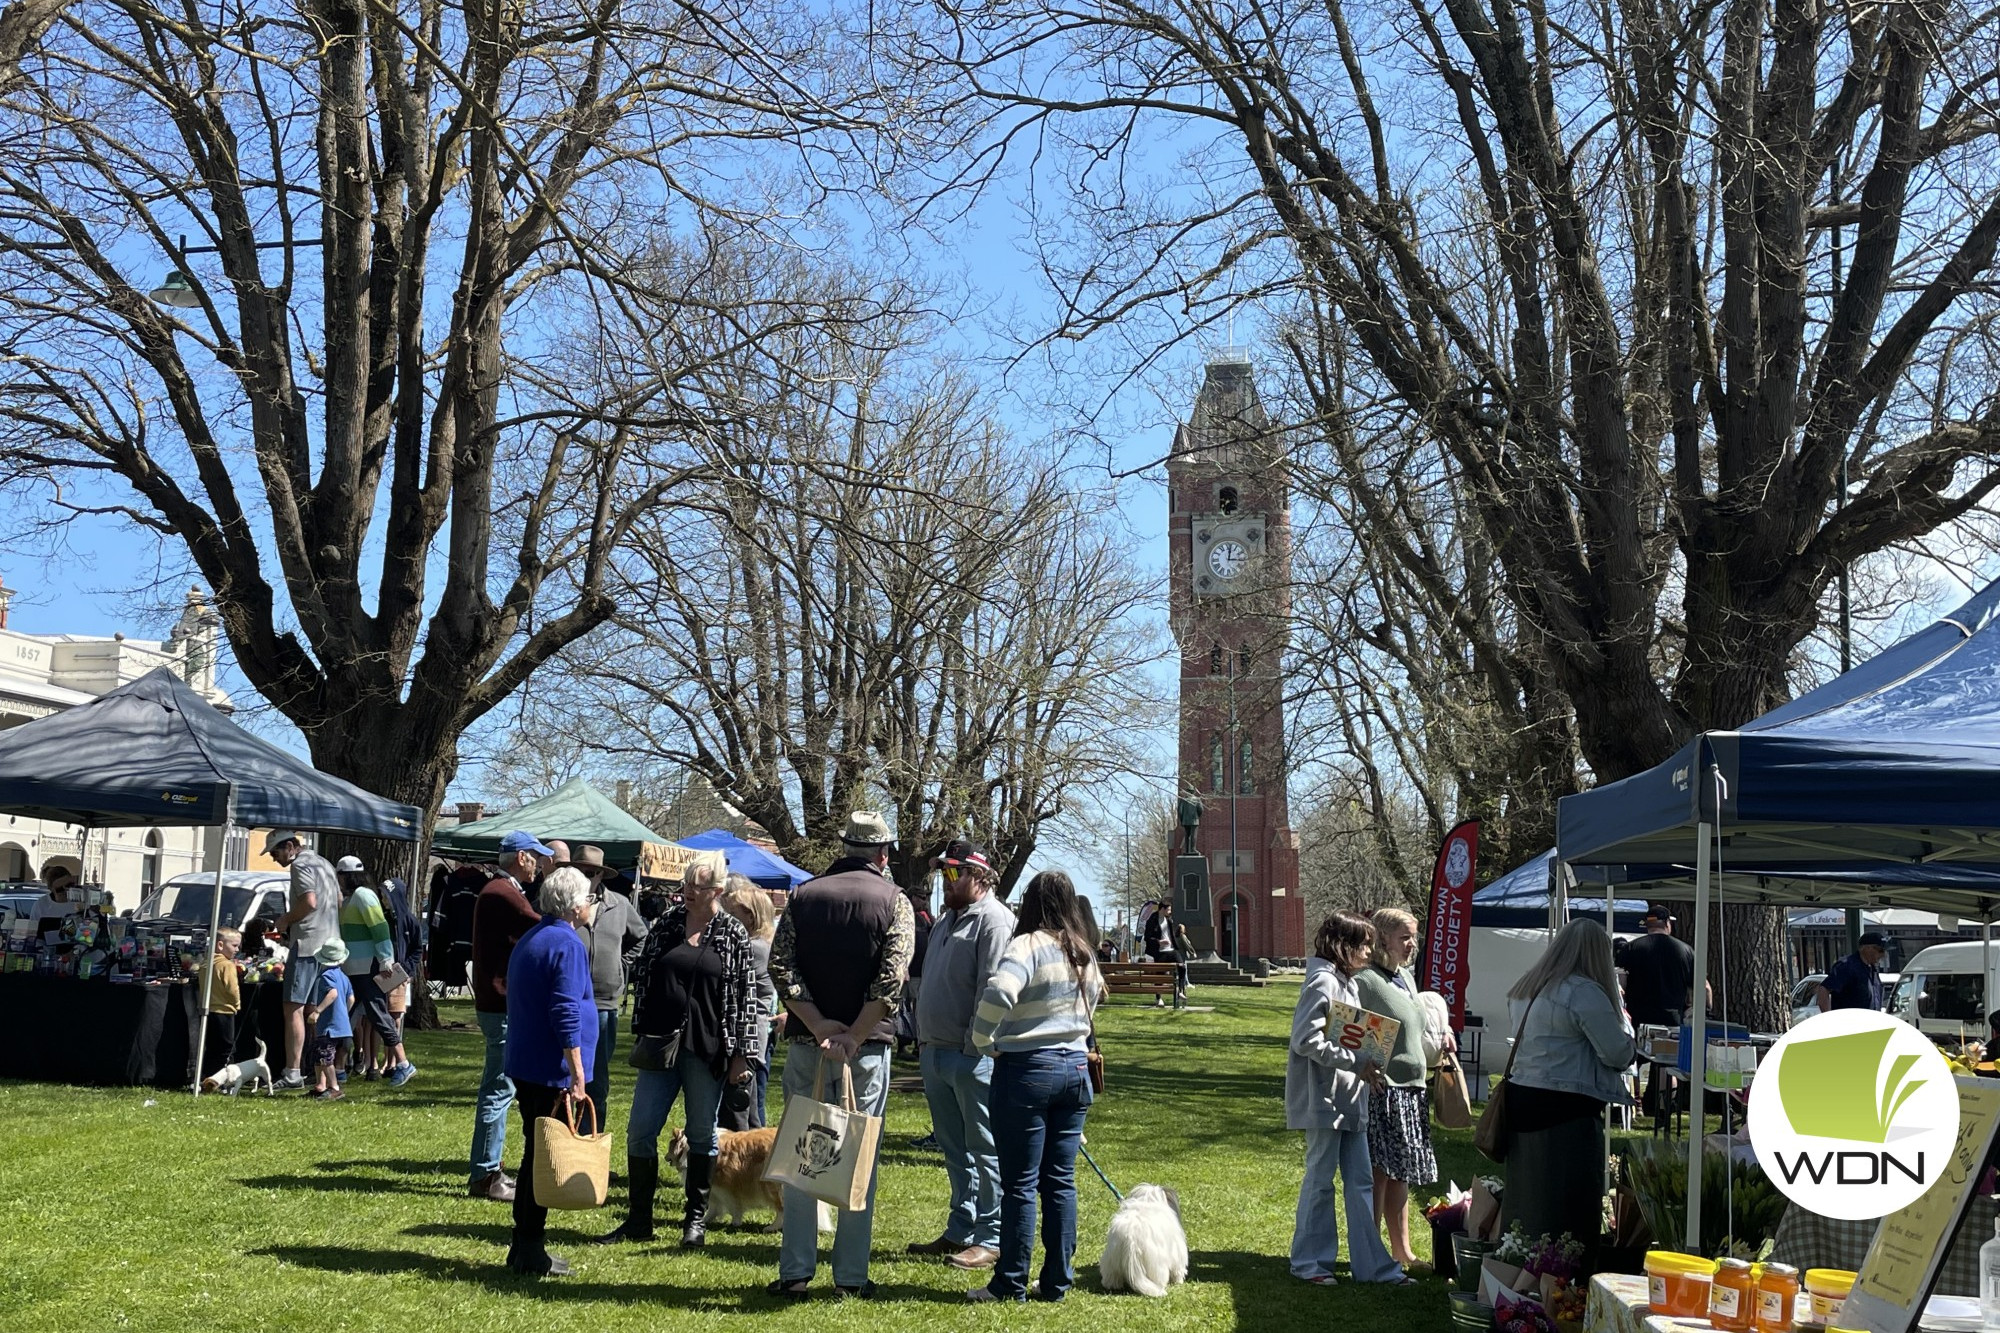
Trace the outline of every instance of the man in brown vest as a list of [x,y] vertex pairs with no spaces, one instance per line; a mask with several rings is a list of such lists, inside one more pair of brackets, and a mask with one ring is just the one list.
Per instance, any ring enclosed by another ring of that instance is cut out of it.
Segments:
[[[914,916],[908,899],[887,875],[891,834],[878,811],[855,811],[843,831],[844,854],[822,876],[794,888],[772,943],[769,973],[787,1013],[785,1034],[789,1042],[783,1076],[785,1096],[811,1097],[822,1060],[849,1065],[858,1106],[863,1113],[880,1117],[886,1108],[893,1021],[907,977],[914,941]],[[778,1280],[768,1289],[774,1294],[803,1299],[817,1266],[817,1207],[814,1199],[788,1186],[784,1189],[783,1227]],[[866,1208],[840,1212],[830,1257],[833,1279],[842,1294],[866,1298],[875,1290],[868,1277],[876,1173],[871,1177]]]

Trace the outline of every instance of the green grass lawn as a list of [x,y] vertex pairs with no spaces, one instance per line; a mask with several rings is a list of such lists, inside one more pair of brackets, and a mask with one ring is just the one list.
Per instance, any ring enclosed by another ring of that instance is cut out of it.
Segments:
[[[978,1280],[935,1261],[904,1258],[904,1245],[939,1234],[948,1190],[940,1161],[908,1145],[929,1127],[921,1095],[897,1092],[890,1101],[876,1217],[873,1302],[781,1302],[762,1293],[775,1274],[776,1236],[755,1232],[715,1234],[706,1252],[682,1253],[670,1241],[604,1250],[581,1243],[615,1223],[617,1210],[552,1215],[551,1247],[575,1265],[572,1278],[537,1283],[511,1276],[501,1264],[511,1219],[507,1207],[464,1197],[465,1162],[481,1048],[472,1028],[413,1034],[420,1077],[400,1091],[358,1082],[346,1102],[323,1106],[295,1096],[190,1099],[186,1094],[0,1083],[6,1162],[0,1169],[0,1331],[136,1329],[589,1330],[738,1327],[744,1314],[775,1330],[875,1329],[1294,1329],[1336,1322],[1361,1333],[1429,1333],[1448,1324],[1443,1282],[1392,1290],[1348,1284],[1325,1290],[1291,1280],[1285,1262],[1301,1167],[1302,1137],[1283,1128],[1284,1039],[1297,986],[1277,983],[1264,991],[1196,990],[1216,1012],[1177,1014],[1119,1000],[1100,1019],[1110,1088],[1091,1110],[1087,1140],[1098,1162],[1122,1188],[1147,1180],[1178,1189],[1193,1256],[1189,1283],[1161,1301],[1099,1292],[1094,1265],[1115,1200],[1079,1161],[1079,1286],[1064,1306],[967,1307],[960,1294]],[[1467,1182],[1475,1166],[1468,1133],[1438,1135],[1444,1174]],[[630,1070],[614,1075],[613,1130],[622,1128]],[[518,1160],[518,1120],[510,1126],[509,1171]],[[663,1181],[663,1202],[677,1215],[680,1195]],[[446,1006],[446,1020],[470,1020],[464,1006]],[[1417,1219],[1417,1245],[1428,1252],[1428,1229]],[[823,1253],[817,1283],[830,1294]]]

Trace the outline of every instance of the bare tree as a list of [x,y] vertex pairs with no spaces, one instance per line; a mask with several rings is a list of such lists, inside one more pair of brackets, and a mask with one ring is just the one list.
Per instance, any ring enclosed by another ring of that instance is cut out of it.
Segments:
[[[2000,16],[1989,10],[1729,0],[1688,9],[1649,1],[1482,6],[1471,0],[1193,0],[1166,11],[1121,0],[989,0],[947,10],[943,40],[917,44],[920,62],[954,61],[992,113],[991,171],[1018,145],[1060,151],[1087,206],[1059,219],[1071,244],[1042,249],[1074,336],[1152,313],[1175,321],[1159,343],[1250,298],[1296,322],[1278,340],[1328,420],[1362,406],[1460,487],[1529,660],[1568,705],[1581,755],[1600,781],[1660,762],[1699,728],[1735,725],[1785,697],[1797,648],[1816,627],[1827,588],[1841,568],[1970,512],[2000,484],[2000,397],[1993,393]],[[1729,978],[1732,1011],[1768,1022],[1782,1010],[1782,978],[1753,966]],[[1768,955],[1775,914],[1731,914],[1740,959]],[[1160,143],[1187,150],[1165,186]],[[1430,553],[1404,540],[1418,578]]]
[[[909,124],[887,145],[870,139],[884,115],[865,66],[846,66],[836,14],[641,3],[337,0],[193,7],[102,1],[10,8],[0,21],[38,27],[0,101],[0,458],[4,479],[44,519],[122,521],[180,544],[213,592],[238,668],[304,734],[319,767],[432,810],[456,766],[456,740],[558,652],[609,617],[612,552],[680,478],[679,441],[732,409],[701,396],[684,370],[751,344],[798,312],[738,311],[725,347],[693,346],[677,335],[687,309],[715,310],[702,285],[708,254],[784,221],[773,199],[809,209],[846,157],[918,142]],[[640,283],[628,272],[660,233],[680,237],[682,285]],[[159,274],[176,267],[178,285],[147,297]],[[655,374],[630,375],[640,345]]]
[[[892,812],[899,836],[897,878],[914,885],[946,841],[968,833],[993,844],[1004,890],[1018,879],[1045,825],[1062,817],[1074,792],[1129,768],[1141,697],[1136,670],[1152,652],[1136,616],[1150,590],[1131,568],[1121,534],[1098,498],[1067,480],[1059,458],[1012,443],[957,375],[914,355],[925,327],[903,306],[861,338],[801,328],[793,354],[738,378],[742,424],[715,433],[703,458],[717,479],[651,517],[618,563],[618,632],[577,655],[591,704],[615,719],[613,750],[636,762],[684,765],[770,833],[789,859],[813,869],[831,857],[848,810],[880,804]],[[771,281],[821,282],[804,270]]]

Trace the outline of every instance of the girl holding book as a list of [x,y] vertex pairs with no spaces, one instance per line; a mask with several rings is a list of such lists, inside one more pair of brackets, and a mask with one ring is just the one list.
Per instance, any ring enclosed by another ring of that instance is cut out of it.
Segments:
[[1349,1236],[1351,1277],[1360,1282],[1399,1284],[1411,1281],[1385,1248],[1376,1225],[1368,1131],[1370,1092],[1386,1085],[1382,1070],[1328,1036],[1327,1017],[1333,1004],[1362,1007],[1355,977],[1368,966],[1375,930],[1367,919],[1336,911],[1320,924],[1293,1020],[1286,1080],[1287,1128],[1305,1131],[1306,1163],[1289,1263],[1294,1276],[1317,1285],[1332,1286],[1339,1249],[1339,1225],[1334,1179],[1338,1171]]

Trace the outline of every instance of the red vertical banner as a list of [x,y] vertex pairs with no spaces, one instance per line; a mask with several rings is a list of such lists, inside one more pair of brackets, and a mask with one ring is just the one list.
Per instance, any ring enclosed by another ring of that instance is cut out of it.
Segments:
[[1422,989],[1435,991],[1447,1001],[1454,1031],[1463,1029],[1465,1017],[1465,994],[1470,975],[1469,932],[1475,881],[1480,820],[1463,821],[1446,836],[1435,862],[1426,929]]

